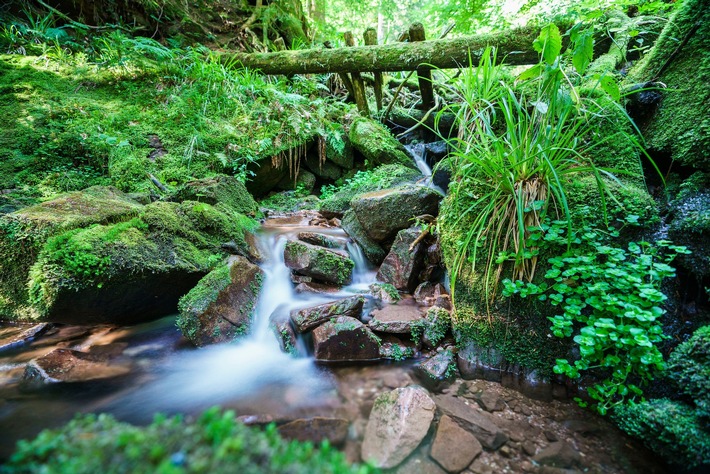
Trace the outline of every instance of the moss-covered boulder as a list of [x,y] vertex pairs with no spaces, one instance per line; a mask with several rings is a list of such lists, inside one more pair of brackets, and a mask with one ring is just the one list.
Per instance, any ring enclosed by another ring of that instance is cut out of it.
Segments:
[[322,179],[330,181],[334,181],[341,177],[343,171],[340,167],[328,160],[323,161],[316,155],[308,155],[305,159],[305,166],[316,176]]
[[692,253],[680,256],[678,260],[679,264],[691,273],[701,278],[710,276],[710,192],[698,192],[685,195],[673,201],[670,206],[668,237],[677,245],[686,246]]
[[325,362],[366,361],[379,359],[379,350],[380,340],[359,320],[345,316],[340,316],[317,327],[313,332],[314,355],[316,360]]
[[284,256],[286,266],[298,274],[308,276],[323,282],[336,284],[341,286],[351,282],[354,262],[344,254],[325,248],[298,241],[290,241],[285,245]]
[[710,418],[710,326],[704,326],[695,331],[691,338],[677,346],[669,358],[667,368],[668,375],[676,384],[681,393],[689,397],[698,409],[701,415]]
[[362,227],[370,238],[378,243],[394,238],[398,231],[410,227],[417,216],[428,214],[434,216],[438,214],[439,203],[443,197],[439,192],[427,186],[409,185],[357,195],[351,202],[351,207]]
[[674,161],[708,172],[710,167],[710,90],[707,86],[710,81],[710,50],[706,47],[710,34],[710,10],[704,0],[686,0],[677,9],[669,20],[654,46],[629,74],[629,82],[643,84],[649,81],[662,82],[666,86],[660,103],[650,119],[642,125],[647,146],[653,150],[670,153]]
[[402,144],[398,142],[384,126],[373,120],[361,117],[357,119],[352,123],[350,128],[349,137],[353,147],[368,159],[372,164],[398,164],[413,168],[415,167],[414,161],[407,153]]
[[277,188],[284,191],[303,190],[308,193],[312,192],[316,184],[317,179],[316,175],[305,169],[300,169],[298,174],[295,179],[291,176],[287,176],[278,183]]
[[74,323],[89,323],[108,322],[126,324],[158,317],[176,311],[178,298],[186,293],[223,258],[222,243],[230,241],[245,254],[249,254],[246,236],[255,229],[256,222],[222,204],[214,206],[194,201],[186,201],[182,203],[158,202],[145,206],[137,217],[129,221],[108,225],[99,225],[68,231],[49,238],[43,246],[29,272],[29,300],[35,317],[50,321]]
[[252,162],[247,167],[247,171],[250,176],[246,184],[247,190],[253,195],[257,197],[263,196],[273,189],[283,180],[289,176],[288,168],[285,164],[270,158],[263,158]]
[[352,210],[348,210],[343,217],[341,225],[345,231],[360,247],[368,260],[373,264],[377,265],[381,264],[387,254],[380,244],[369,237]]
[[346,316],[351,318],[360,319],[362,315],[362,311],[365,301],[364,296],[353,296],[351,297],[315,306],[291,311],[290,316],[291,320],[301,334],[302,333],[314,328],[326,321],[342,316]]
[[178,201],[193,201],[202,202],[213,205],[221,203],[229,207],[236,212],[250,216],[255,216],[258,210],[257,204],[242,182],[236,178],[231,176],[218,176],[218,177],[189,181],[176,192],[176,197]]
[[82,191],[65,194],[49,201],[0,216],[0,318],[13,319],[30,319],[38,315],[29,302],[28,279],[30,268],[35,262],[48,238],[75,229],[96,224],[106,225],[131,219],[139,214],[143,207],[122,192],[112,187],[95,186]]
[[200,280],[192,290],[180,299],[178,306],[180,313],[176,323],[185,337],[197,346],[226,342],[230,342],[250,332],[256,305],[262,286],[264,274],[260,268],[241,256],[235,256],[213,270]]

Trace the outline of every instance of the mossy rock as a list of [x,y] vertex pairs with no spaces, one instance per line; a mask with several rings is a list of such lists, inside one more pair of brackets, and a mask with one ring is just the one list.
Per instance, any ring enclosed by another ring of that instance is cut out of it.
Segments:
[[351,259],[341,253],[332,250],[298,241],[289,241],[286,245],[284,252],[285,263],[287,267],[302,275],[308,276],[327,283],[332,283],[341,286],[351,282],[354,263]]
[[246,235],[257,227],[256,222],[220,204],[216,206],[192,201],[180,203],[158,202],[146,206],[137,218],[116,224],[100,225],[68,231],[49,238],[43,245],[29,273],[29,300],[35,317],[44,320],[79,324],[98,323],[113,323],[128,324],[151,319],[176,311],[179,297],[186,293],[223,258],[222,243],[232,241],[245,255],[249,253]]
[[30,268],[35,262],[48,238],[58,234],[94,224],[108,224],[128,220],[142,213],[143,206],[115,188],[97,186],[78,192],[61,195],[52,200],[0,216],[0,317],[12,320],[31,319],[38,316],[29,303],[29,298],[27,282]]
[[305,169],[300,169],[297,176],[295,178],[288,176],[283,179],[278,183],[277,188],[281,190],[290,191],[298,189],[301,189],[308,193],[312,192],[316,184],[317,179],[316,175]]
[[673,201],[670,206],[670,222],[668,235],[674,244],[685,246],[692,252],[688,255],[681,255],[678,259],[679,265],[701,278],[710,276],[710,192],[700,192],[685,195]]
[[385,127],[379,123],[373,120],[360,117],[353,122],[350,128],[349,137],[353,147],[368,159],[372,164],[398,164],[412,168],[416,166],[413,160],[407,153],[403,145],[397,141]]
[[360,247],[365,255],[368,261],[375,265],[380,265],[385,258],[387,254],[380,244],[371,239],[367,234],[352,210],[348,210],[343,217],[341,225],[343,229]]
[[264,273],[260,268],[241,256],[234,256],[213,270],[200,280],[196,286],[180,299],[178,306],[180,313],[176,323],[185,337],[197,346],[233,341],[248,334],[251,329],[255,309],[263,283]]
[[213,205],[221,203],[230,207],[235,211],[250,216],[255,216],[258,210],[258,206],[241,181],[234,177],[228,176],[217,176],[219,177],[189,181],[176,192],[176,198],[180,201],[188,200],[202,202]]
[[672,15],[651,51],[630,71],[628,81],[632,83],[661,82],[666,85],[661,101],[651,118],[641,126],[649,149],[670,153],[674,161],[708,172],[710,168],[710,90],[710,50],[706,47],[710,34],[710,10],[704,0],[686,0]]
[[695,331],[691,338],[677,346],[668,359],[667,371],[668,375],[676,384],[680,391],[692,399],[701,414],[710,419],[710,326],[704,326]]
[[350,202],[354,196],[358,194],[380,190],[395,187],[406,183],[413,182],[422,177],[419,171],[409,167],[396,164],[382,165],[368,172],[370,174],[364,179],[349,179],[334,193],[321,201],[319,205],[319,210],[327,215],[343,215],[350,207]]

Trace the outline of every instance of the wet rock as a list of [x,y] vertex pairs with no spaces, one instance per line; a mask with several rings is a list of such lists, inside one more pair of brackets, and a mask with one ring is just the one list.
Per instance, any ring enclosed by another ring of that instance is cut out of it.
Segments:
[[241,256],[233,256],[224,264],[218,267],[201,279],[197,285],[180,299],[179,306],[180,314],[177,320],[177,325],[188,340],[197,346],[232,341],[249,333],[253,318],[253,312],[263,283],[264,273],[260,268]]
[[558,441],[552,443],[534,456],[533,460],[539,464],[561,468],[572,468],[579,465],[581,461],[581,455],[575,448],[568,443],[563,441]]
[[335,140],[326,140],[325,149],[325,155],[326,159],[347,170],[352,169],[354,164],[354,157],[353,148],[348,135],[343,135],[342,138],[341,147],[334,146]]
[[381,242],[394,238],[398,231],[409,227],[416,217],[424,214],[437,215],[439,203],[443,196],[435,190],[424,186],[412,185],[407,185],[399,187],[357,195],[351,200],[351,208],[367,235],[376,242]]
[[289,268],[300,274],[312,277],[321,281],[338,285],[345,285],[351,281],[354,262],[346,256],[331,250],[298,241],[289,241],[286,245],[284,253],[285,264]]
[[127,365],[110,364],[107,360],[87,353],[69,349],[59,348],[46,355],[30,361],[26,366],[22,383],[25,388],[31,388],[50,383],[71,383],[116,377],[129,373],[130,369]]
[[0,334],[0,351],[7,350],[31,342],[34,338],[43,334],[54,326],[50,323],[39,323],[41,324],[29,325],[23,325],[16,327],[3,330]]
[[438,165],[433,171],[432,178],[432,183],[440,188],[444,190],[444,192],[448,192],[448,188],[451,181],[452,173],[452,169],[450,164],[448,160]]
[[295,190],[299,187],[303,189],[308,193],[312,192],[315,186],[317,180],[316,175],[305,169],[300,169],[298,174],[295,179],[289,175],[283,178],[277,185],[277,189],[288,191]]
[[485,390],[475,395],[473,399],[485,410],[489,412],[501,411],[505,409],[505,403],[503,399],[499,397],[496,393],[491,390]]
[[380,265],[387,254],[380,244],[369,237],[352,210],[348,210],[343,216],[342,225],[343,230],[359,245],[368,260],[373,264]]
[[365,299],[363,296],[354,296],[343,299],[299,310],[293,310],[290,315],[291,319],[295,325],[299,332],[305,332],[318,326],[328,320],[342,316],[357,319],[361,317]]
[[332,446],[343,446],[347,437],[349,424],[348,420],[340,418],[333,418],[315,417],[308,419],[300,419],[294,420],[278,427],[278,430],[281,436],[290,440],[309,441],[315,444],[320,444],[323,440],[328,440]]
[[403,145],[390,133],[388,129],[378,122],[368,118],[359,118],[352,122],[349,133],[349,138],[352,144],[353,148],[366,157],[370,163],[379,164],[388,164],[393,163],[405,165],[413,168],[415,166],[413,161],[407,153]]
[[453,308],[450,295],[446,294],[442,294],[435,298],[434,305],[436,307],[438,307],[451,311]]
[[480,347],[473,341],[461,342],[457,356],[457,365],[463,379],[467,379],[486,378],[490,377],[490,373],[499,373],[503,362],[503,357],[496,349]]
[[432,306],[438,297],[447,293],[444,287],[439,283],[434,283],[426,281],[417,286],[413,294],[414,298],[420,305],[427,306]]
[[394,304],[400,301],[401,297],[398,291],[395,287],[390,284],[375,283],[368,286],[371,295],[375,298],[383,302],[383,303]]
[[522,445],[522,448],[523,452],[529,456],[533,456],[536,454],[537,450],[537,446],[531,441],[524,441]]
[[411,293],[416,288],[424,255],[424,245],[420,242],[411,247],[422,231],[418,228],[410,228],[399,232],[388,254],[385,258],[377,274],[377,279],[383,282],[391,284],[399,290],[406,291]]
[[455,380],[457,374],[455,363],[455,354],[450,350],[444,350],[437,353],[423,362],[416,365],[414,369],[414,373],[417,378],[425,387],[434,392],[438,392],[447,387]]
[[424,345],[430,348],[436,347],[447,335],[451,327],[451,315],[449,311],[439,307],[433,306],[427,310],[426,316],[422,328],[422,341]]
[[386,335],[382,338],[382,342],[380,346],[380,357],[384,359],[389,359],[398,361],[415,357],[418,352],[415,344],[411,341],[404,341],[392,335]]
[[341,239],[336,238],[328,235],[314,232],[298,232],[297,238],[301,241],[317,246],[335,249],[345,249],[345,242]]
[[319,283],[307,282],[302,282],[297,285],[293,290],[297,293],[307,293],[328,294],[332,294],[340,292],[339,287]]
[[394,305],[386,305],[382,308],[378,309],[373,309],[370,314],[372,318],[368,324],[370,328],[376,331],[395,334],[411,334],[413,327],[419,324],[423,321],[423,315],[420,309],[415,305],[407,302],[409,300],[403,300],[399,303]]
[[605,429],[601,425],[593,421],[584,420],[578,419],[573,419],[569,420],[565,420],[562,424],[568,429],[576,433],[586,436],[602,433]]
[[435,399],[438,409],[443,413],[451,417],[462,427],[473,434],[479,441],[483,447],[489,450],[496,450],[508,441],[508,437],[496,423],[496,417],[481,410],[478,406],[470,405],[459,398],[447,395],[437,395]]
[[303,283],[309,283],[313,282],[313,278],[308,276],[291,273],[291,281],[297,285]]
[[379,339],[364,325],[356,319],[344,316],[332,319],[317,327],[313,332],[314,356],[317,361],[340,361],[373,360],[379,359]]
[[461,471],[471,464],[471,463],[482,451],[482,447],[478,440],[469,432],[460,427],[453,419],[445,415],[441,417],[431,449],[431,457],[445,469],[449,472],[456,473]]
[[269,326],[276,337],[283,352],[294,355],[297,355],[298,340],[296,332],[292,326],[289,312],[286,305],[281,305],[270,315],[269,322]]
[[362,446],[362,459],[370,462],[375,466],[381,468],[392,468],[399,464],[415,450],[427,433],[434,416],[436,405],[424,388],[417,386],[409,386],[384,393],[376,399],[367,424]]

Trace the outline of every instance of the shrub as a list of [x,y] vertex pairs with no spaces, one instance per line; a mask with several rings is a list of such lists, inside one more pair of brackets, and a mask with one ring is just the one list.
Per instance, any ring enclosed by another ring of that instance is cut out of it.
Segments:
[[245,426],[236,420],[233,412],[210,408],[194,422],[188,422],[179,417],[168,418],[158,415],[153,423],[145,427],[138,427],[118,421],[109,415],[80,415],[61,429],[43,431],[33,440],[20,442],[10,460],[0,471],[4,474],[40,472],[103,473],[229,473],[252,474],[275,473],[303,474],[318,473],[371,473],[376,471],[368,466],[350,466],[343,455],[325,442],[317,449],[310,443],[283,440],[273,424],[263,431]]

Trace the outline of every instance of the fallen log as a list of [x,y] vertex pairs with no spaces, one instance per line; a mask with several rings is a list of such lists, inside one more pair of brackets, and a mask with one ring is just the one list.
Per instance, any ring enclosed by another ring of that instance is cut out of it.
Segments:
[[[431,66],[439,68],[455,68],[468,65],[470,60],[473,64],[477,64],[486,46],[494,46],[498,48],[498,58],[508,64],[515,65],[536,63],[539,59],[539,54],[532,49],[532,44],[539,33],[539,27],[525,27],[492,34],[483,34],[450,39],[444,39],[416,42],[331,49],[292,50],[267,53],[224,53],[220,59],[223,64],[260,70],[263,74],[297,74],[370,71],[375,72],[416,70],[423,66]],[[567,25],[559,25],[561,31],[565,31]]]

